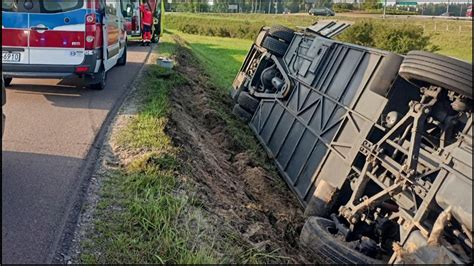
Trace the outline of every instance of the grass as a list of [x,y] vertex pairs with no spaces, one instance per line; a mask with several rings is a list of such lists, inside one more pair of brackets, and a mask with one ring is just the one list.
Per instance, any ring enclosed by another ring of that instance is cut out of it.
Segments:
[[[181,191],[186,190],[186,183],[180,180],[177,173],[181,171],[177,156],[177,149],[172,146],[169,136],[164,132],[169,112],[169,94],[172,89],[185,83],[185,79],[175,72],[164,75],[163,69],[156,65],[150,65],[145,75],[146,78],[140,85],[144,100],[139,113],[118,136],[118,144],[129,150],[147,150],[125,167],[109,172],[101,190],[101,198],[97,207],[94,224],[95,228],[83,245],[84,251],[81,255],[81,262],[87,263],[215,263],[219,260],[213,250],[211,235],[205,232],[205,221],[200,208],[194,208],[192,197],[185,196]],[[165,37],[161,46],[160,55],[172,55],[176,47],[170,38]]]
[[[166,18],[166,24],[168,29],[177,30],[189,29],[189,27],[208,27],[212,29],[201,29],[196,31],[202,35],[239,37],[245,39],[252,40],[258,32],[261,26],[277,24],[285,25],[294,28],[298,26],[307,26],[317,22],[318,17],[310,16],[305,14],[291,15],[247,14],[226,14],[202,13],[198,14],[188,13],[167,13]],[[437,53],[455,57],[472,62],[472,21],[438,20],[422,19],[411,16],[407,18],[401,19],[392,18],[384,20],[376,17],[369,18],[366,16],[349,16],[345,14],[342,16],[336,16],[335,19],[355,22],[370,19],[381,23],[392,24],[408,23],[412,25],[418,25],[424,28],[425,34],[432,35],[432,45],[440,47],[440,49]]]
[[465,35],[461,36],[458,36],[454,38],[450,38],[443,34],[434,34],[432,37],[432,43],[437,45],[441,49],[437,53],[457,58],[467,61],[472,63],[472,36]]
[[148,149],[153,149],[166,150],[170,145],[170,139],[163,130],[167,122],[167,117],[169,109],[169,92],[173,88],[181,85],[186,81],[178,75],[174,74],[170,77],[165,79],[160,77],[166,74],[164,70],[157,66],[151,66],[145,74],[144,78],[148,81],[145,87],[152,88],[143,92],[145,101],[143,108],[126,129],[119,134],[118,139],[118,144],[126,148],[137,149],[143,148]]
[[[208,221],[206,206],[195,197],[194,186],[182,176],[191,176],[189,166],[179,158],[180,149],[173,145],[170,137],[165,131],[170,113],[170,90],[185,85],[187,80],[181,73],[174,71],[169,73],[156,65],[150,65],[139,85],[139,93],[142,100],[138,114],[132,118],[128,125],[117,134],[117,143],[121,149],[137,154],[130,163],[115,170],[108,170],[105,174],[104,182],[100,192],[100,198],[94,217],[94,230],[88,233],[86,240],[82,242],[83,251],[80,256],[80,263],[131,263],[135,264],[152,263],[202,264],[221,263],[261,263],[287,261],[288,259],[277,254],[278,250],[267,252],[252,247],[227,225],[219,224],[215,227],[215,221]],[[206,73],[221,68],[227,72],[233,72],[245,55],[247,41],[242,41],[237,45],[231,45],[229,40],[222,40],[211,38],[203,40],[192,36],[182,35],[190,40],[190,48],[198,55],[198,60]],[[215,101],[222,115],[227,117],[229,131],[235,131],[241,141],[251,142],[255,149],[261,150],[250,131],[244,124],[229,115],[229,106],[225,107]],[[164,34],[157,51],[153,51],[159,56],[172,56],[176,54],[178,47],[169,34]],[[223,76],[213,75],[209,84],[216,89],[213,98],[223,97],[227,99],[224,87],[219,87],[232,80],[233,73],[228,73]],[[227,56],[234,58],[229,62],[218,60],[216,65],[210,64],[209,56],[217,56],[227,53],[214,48],[227,46],[235,48],[235,54]]]
[[200,61],[206,73],[209,75],[211,83],[223,89],[230,89],[233,80],[247,54],[252,44],[252,41],[243,39],[216,37],[204,36],[179,33],[179,35],[186,41],[198,60]]

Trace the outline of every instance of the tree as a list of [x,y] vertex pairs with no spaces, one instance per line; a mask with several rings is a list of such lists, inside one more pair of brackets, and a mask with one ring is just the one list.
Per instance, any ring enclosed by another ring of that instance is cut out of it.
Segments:
[[379,7],[379,1],[377,0],[366,0],[363,5],[364,9],[378,9]]
[[288,8],[288,9],[291,13],[295,13],[299,12],[300,4],[300,0],[288,0],[290,1],[285,1],[284,7]]
[[320,1],[316,1],[318,2],[318,6],[323,7],[325,7],[332,8],[333,2],[332,0],[318,0]]

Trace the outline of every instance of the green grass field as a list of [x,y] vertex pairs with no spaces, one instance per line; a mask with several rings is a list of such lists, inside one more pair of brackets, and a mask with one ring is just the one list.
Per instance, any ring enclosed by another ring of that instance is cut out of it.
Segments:
[[247,53],[251,46],[252,41],[243,39],[216,37],[204,36],[179,33],[179,36],[186,40],[197,58],[201,61],[202,65],[214,84],[221,88],[230,88],[232,82],[242,63],[245,58]]
[[[165,18],[165,28],[173,30],[178,30],[192,26],[197,27],[196,25],[208,25],[213,28],[201,35],[234,37],[238,36],[243,39],[252,40],[262,26],[267,25],[282,24],[294,28],[301,26],[308,26],[318,21],[318,17],[310,16],[305,14],[289,15],[244,14],[218,14],[168,13]],[[472,62],[472,21],[439,20],[425,19],[421,19],[413,17],[405,17],[402,19],[391,18],[384,20],[375,17],[369,18],[361,16],[349,16],[345,14],[342,16],[336,16],[335,19],[340,20],[356,22],[362,20],[371,19],[381,23],[394,24],[407,23],[423,27],[425,35],[432,35],[431,41],[433,45],[437,45],[440,49],[438,53],[459,58],[463,60]],[[233,40],[232,44],[238,40]]]

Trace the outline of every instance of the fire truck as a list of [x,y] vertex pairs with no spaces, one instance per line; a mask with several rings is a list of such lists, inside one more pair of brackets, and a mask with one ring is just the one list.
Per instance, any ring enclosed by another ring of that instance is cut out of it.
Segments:
[[162,27],[162,19],[161,21],[163,11],[162,4],[163,6],[162,0],[121,0],[122,9],[125,20],[125,28],[129,36],[136,37],[142,36],[142,30],[141,25],[142,15],[139,9],[140,4],[145,4],[149,7],[153,14],[152,37],[152,42],[158,42],[161,33]]

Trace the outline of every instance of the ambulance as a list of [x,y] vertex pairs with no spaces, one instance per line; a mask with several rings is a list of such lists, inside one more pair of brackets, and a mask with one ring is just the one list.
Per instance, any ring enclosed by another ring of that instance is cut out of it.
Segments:
[[64,79],[74,77],[81,77],[91,89],[101,90],[105,88],[107,73],[111,68],[117,65],[125,65],[127,61],[127,33],[124,26],[125,19],[123,15],[122,0],[64,0],[60,1],[48,0],[2,0],[2,69],[6,86],[10,85],[12,78],[53,78]]
[[152,12],[153,16],[152,35],[151,42],[157,43],[162,30],[161,19],[164,12],[163,7],[164,2],[161,0],[121,0],[124,11],[125,21],[125,25],[127,32],[129,36],[137,37],[142,36],[142,30],[141,26],[142,20],[142,15],[139,9],[139,5],[143,4],[147,5]]

